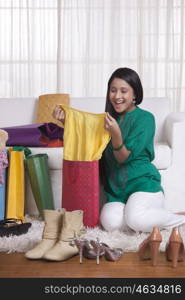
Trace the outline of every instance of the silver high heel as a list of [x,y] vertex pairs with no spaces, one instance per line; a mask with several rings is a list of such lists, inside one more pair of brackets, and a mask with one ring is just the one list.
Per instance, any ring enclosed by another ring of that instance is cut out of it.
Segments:
[[[97,259],[97,251],[93,247],[89,241],[85,239],[75,238],[73,241],[77,247],[79,251],[80,261],[81,264],[83,261],[83,257],[90,259]],[[99,252],[99,256],[100,256],[104,255],[104,251],[100,250]]]
[[103,243],[102,244],[98,238],[97,239],[96,241],[93,240],[90,242],[96,252],[96,263],[99,264],[100,260],[99,261],[100,253],[104,253],[106,260],[111,261],[116,261],[120,259],[122,257],[123,253],[123,249],[119,248],[112,248],[107,245],[108,244]]

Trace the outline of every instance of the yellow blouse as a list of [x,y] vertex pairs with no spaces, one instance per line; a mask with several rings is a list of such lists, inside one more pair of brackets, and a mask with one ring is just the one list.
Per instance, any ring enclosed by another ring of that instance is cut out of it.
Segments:
[[64,138],[64,159],[72,161],[92,161],[100,159],[104,150],[106,146],[110,140],[110,135],[108,131],[104,127],[104,123],[105,113],[96,114],[94,113],[84,112],[67,106],[63,104],[59,105],[64,109],[65,113]]

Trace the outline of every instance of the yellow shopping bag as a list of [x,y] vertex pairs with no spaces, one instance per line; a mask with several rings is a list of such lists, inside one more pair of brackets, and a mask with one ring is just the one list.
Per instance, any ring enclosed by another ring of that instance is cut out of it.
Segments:
[[20,219],[24,221],[25,197],[25,187],[24,166],[24,151],[14,151],[14,150],[10,148],[9,151],[9,166],[8,171],[7,188],[6,209],[6,218],[13,218]]

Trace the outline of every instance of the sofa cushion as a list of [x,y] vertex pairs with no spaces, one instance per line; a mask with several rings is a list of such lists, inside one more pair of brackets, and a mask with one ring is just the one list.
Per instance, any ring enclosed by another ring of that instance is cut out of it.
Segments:
[[0,99],[0,128],[14,126],[32,124],[36,123],[35,119],[37,108],[37,102],[35,98],[30,97],[26,98],[10,98]]
[[159,170],[167,169],[171,164],[172,160],[172,150],[167,144],[163,143],[156,143],[154,147],[155,154],[155,158],[152,162],[157,168]]
[[[63,147],[59,147],[55,148],[56,147],[49,148],[43,147],[45,148],[35,147],[29,147],[30,151],[31,149],[32,154],[45,153],[48,155],[48,160],[49,168],[52,170],[58,170],[62,169],[63,163]],[[160,170],[167,169],[171,164],[172,149],[166,144],[162,143],[156,143],[155,146],[155,158],[152,163]]]

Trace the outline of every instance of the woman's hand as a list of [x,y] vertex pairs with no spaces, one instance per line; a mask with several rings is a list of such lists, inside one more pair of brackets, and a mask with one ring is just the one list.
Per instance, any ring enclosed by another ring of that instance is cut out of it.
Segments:
[[[125,147],[120,128],[116,120],[108,113],[107,113],[105,117],[105,129],[106,129],[110,132],[113,149],[114,150],[113,152],[116,159],[119,163],[121,163],[125,161],[128,157],[131,152],[130,150],[129,150]],[[120,151],[115,151],[117,147],[118,149],[121,145],[121,148],[118,150]]]
[[107,112],[105,118],[105,129],[109,131],[112,137],[122,136],[121,135],[121,133],[120,128],[116,120]]
[[56,119],[64,124],[65,120],[65,113],[63,109],[62,109],[60,105],[56,105],[53,111],[52,116]]

